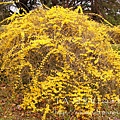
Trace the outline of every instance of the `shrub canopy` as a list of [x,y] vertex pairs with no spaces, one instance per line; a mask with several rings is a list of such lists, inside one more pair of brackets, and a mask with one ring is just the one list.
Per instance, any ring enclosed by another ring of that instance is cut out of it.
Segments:
[[[91,20],[87,16],[82,13],[78,13],[78,8],[74,11],[60,7],[54,7],[49,10],[45,10],[41,8],[34,10],[22,17],[15,15],[9,18],[10,23],[5,28],[3,31],[0,31],[0,50],[1,60],[0,58],[1,72],[2,74],[6,75],[10,82],[14,83],[14,88],[17,93],[22,93],[24,97],[21,106],[25,109],[31,109],[34,111],[40,111],[43,115],[43,119],[52,115],[54,117],[59,114],[64,113],[70,113],[76,110],[76,118],[83,117],[87,119],[92,115],[93,111],[101,109],[101,102],[104,100],[112,100],[119,101],[120,77],[120,57],[117,52],[113,50],[109,41],[114,41],[112,37],[108,35],[110,28],[108,25],[101,24]],[[83,114],[87,111],[87,117]]]

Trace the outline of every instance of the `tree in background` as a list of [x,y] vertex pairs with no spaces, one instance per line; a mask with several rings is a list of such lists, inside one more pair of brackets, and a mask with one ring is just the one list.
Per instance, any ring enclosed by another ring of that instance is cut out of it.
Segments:
[[[7,17],[10,16],[10,12],[8,10],[10,6],[10,4],[3,4],[1,3],[0,6],[0,21],[1,21]],[[0,0],[0,2],[4,2],[3,1],[3,0]],[[6,0],[6,1],[7,1],[8,0]]]
[[[0,0],[0,21],[1,21],[13,14],[13,13],[17,11],[14,9],[18,9],[17,12],[18,10],[20,14],[28,12],[33,9],[37,7],[42,3],[38,2],[38,0]],[[7,23],[2,23],[5,24]]]
[[102,14],[105,16],[102,16],[113,24],[115,25],[120,24],[120,1],[118,0],[103,0],[102,5],[101,3],[101,8]]
[[[15,0],[15,4],[18,9],[19,7],[19,12],[21,15],[24,11],[24,9],[27,13],[28,12],[33,9],[34,9],[34,5],[38,5],[37,4],[37,0],[20,0],[16,2]],[[40,3],[40,2],[39,1],[39,3]],[[36,6],[36,7],[37,7],[38,6]]]
[[[17,7],[17,8],[21,9],[19,11],[21,15],[24,11],[25,10],[27,12],[29,12],[30,8],[27,6],[28,0],[19,0],[19,2],[14,1],[16,2],[15,3]],[[23,11],[23,9],[24,9],[24,10]]]

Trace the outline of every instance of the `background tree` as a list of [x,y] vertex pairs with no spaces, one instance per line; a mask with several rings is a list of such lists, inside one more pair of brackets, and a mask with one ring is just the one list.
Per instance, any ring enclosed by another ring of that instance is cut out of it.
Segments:
[[[0,0],[0,2],[1,3],[0,6],[0,21],[1,21],[7,17],[10,16],[10,12],[8,10],[10,6],[10,4],[2,4],[1,2],[3,2],[3,0]],[[6,1],[7,1],[8,0],[6,0]]]
[[[30,9],[30,7],[27,6],[28,0],[19,0],[19,2],[15,2],[16,6],[17,6],[17,8],[21,9],[19,11],[21,15],[24,12],[24,10],[27,12],[29,12]],[[25,9],[23,10],[23,9]]]
[[[28,12],[33,9],[37,7],[39,4],[40,6],[40,2],[37,1],[39,0],[18,0],[20,1],[14,0],[0,0],[0,21],[1,21],[7,17],[13,14],[11,13],[14,13],[14,9],[13,11],[14,8],[13,9],[10,7],[15,7],[15,8],[20,10],[19,11],[20,14],[26,11],[27,12]],[[9,3],[6,3],[7,2]]]
[[105,18],[113,24],[115,25],[120,24],[120,1],[116,0],[105,0],[107,1],[103,0],[101,3],[101,9],[100,9],[104,18]]

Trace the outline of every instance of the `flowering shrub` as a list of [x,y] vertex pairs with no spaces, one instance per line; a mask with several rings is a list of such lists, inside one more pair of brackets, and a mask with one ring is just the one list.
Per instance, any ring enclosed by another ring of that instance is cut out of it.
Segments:
[[47,119],[45,118],[51,116],[55,117],[61,114],[70,114],[74,112],[74,117],[79,118],[85,119],[89,119],[94,111],[101,109],[102,101],[107,99],[108,101],[113,100],[117,102],[119,100],[120,78],[120,57],[117,52],[113,50],[109,41],[113,39],[108,33],[110,27],[106,25],[101,24],[91,20],[87,16],[82,13],[78,13],[78,9],[74,11],[60,7],[54,7],[49,10],[45,10],[41,8],[34,10],[22,17],[18,17],[17,15],[13,15],[9,20],[10,24],[5,27],[4,31],[0,32],[0,53],[1,59],[0,63],[1,67],[1,70],[14,85],[14,89],[19,93],[23,93],[23,100],[21,104],[22,108],[27,109],[33,110],[33,112],[38,111],[42,113],[42,119]]

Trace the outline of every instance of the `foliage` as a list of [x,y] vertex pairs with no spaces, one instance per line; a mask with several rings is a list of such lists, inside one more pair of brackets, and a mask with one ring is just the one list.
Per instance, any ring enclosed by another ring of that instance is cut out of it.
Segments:
[[[106,19],[111,23],[115,25],[116,25],[120,24],[120,1],[118,0],[41,0],[41,4],[42,3],[50,7],[53,6],[58,5],[62,6],[66,8],[66,7],[70,8],[72,7],[74,9],[78,6],[80,5],[83,9],[84,13],[95,13],[100,15],[104,18]],[[92,16],[93,19],[99,21],[99,18],[95,17],[97,16]]]
[[[41,6],[41,3],[49,7],[50,8],[58,5],[63,7],[66,8],[76,9],[78,7],[76,6],[81,6],[85,14],[86,13],[94,13],[100,15],[104,18],[108,20],[111,23],[115,25],[119,25],[120,23],[120,1],[118,0],[39,0],[41,1],[33,0],[4,0],[0,0],[0,4],[1,4],[2,1],[5,4],[0,5],[0,11],[0,16],[2,20],[10,15],[9,13],[15,13],[10,9],[10,5],[11,7],[15,7],[19,9],[19,13],[28,12],[38,7],[39,6]],[[93,15],[92,18],[93,19],[97,21],[99,21],[101,20],[97,17]]]
[[78,13],[79,8],[74,11],[60,7],[54,7],[49,10],[45,10],[41,8],[34,10],[22,17],[15,15],[15,14],[6,20],[12,21],[5,28],[3,31],[0,31],[0,54],[1,58],[0,61],[1,73],[7,76],[7,77],[14,86],[14,91],[18,94],[22,93],[24,97],[21,106],[25,109],[29,109],[34,111],[32,112],[39,111],[42,115],[42,120],[50,117],[54,118],[62,114],[73,113],[76,118],[89,119],[94,111],[100,110],[104,99],[109,101],[113,100],[117,103],[119,101],[120,79],[120,57],[117,52],[113,50],[109,41],[115,41],[108,33],[112,30],[109,26],[101,24],[91,20],[88,16],[84,15],[82,12]]

